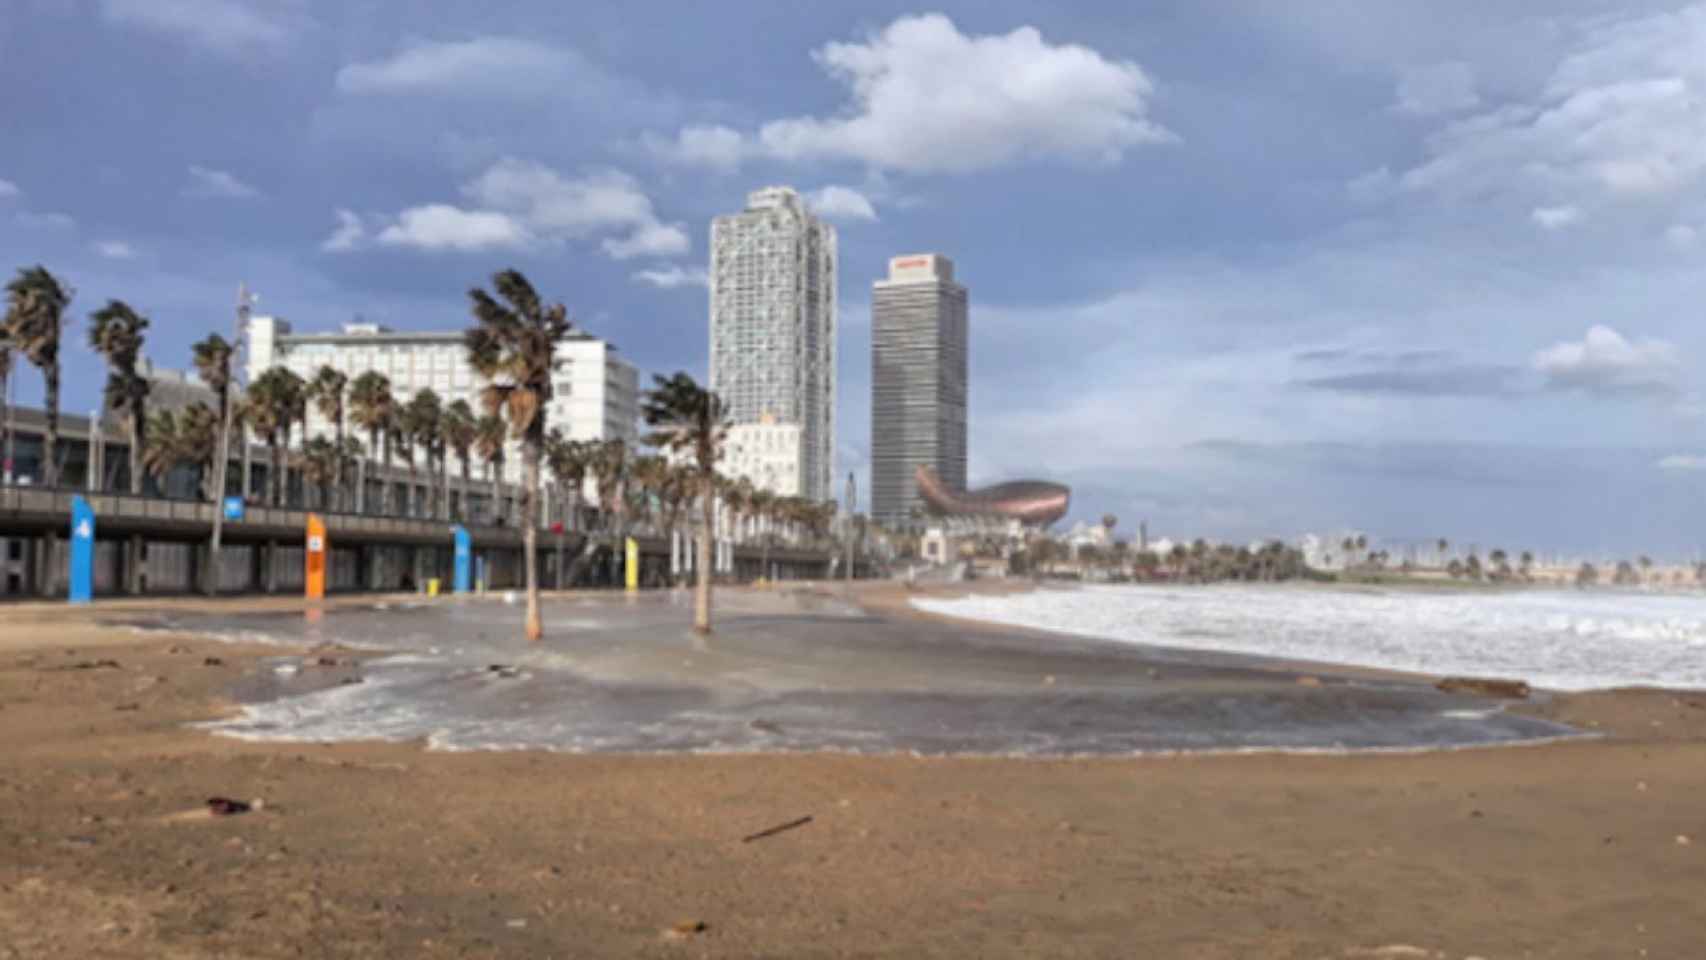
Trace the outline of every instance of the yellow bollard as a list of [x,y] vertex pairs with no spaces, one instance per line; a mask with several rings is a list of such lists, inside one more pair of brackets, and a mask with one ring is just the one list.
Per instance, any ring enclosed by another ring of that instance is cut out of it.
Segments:
[[429,597],[435,598],[439,595],[440,581],[438,578],[429,578],[427,582],[427,593]]

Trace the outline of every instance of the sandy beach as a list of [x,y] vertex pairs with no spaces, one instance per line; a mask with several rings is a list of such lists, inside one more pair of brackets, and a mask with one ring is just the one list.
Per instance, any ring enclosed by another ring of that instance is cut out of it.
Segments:
[[[422,743],[249,743],[190,726],[234,713],[229,697],[268,658],[299,654],[331,684],[363,669],[354,653],[318,654],[102,625],[122,616],[201,609],[199,602],[161,602],[80,610],[28,605],[8,609],[0,650],[0,957],[1141,956],[1170,957],[1697,957],[1706,916],[1706,694],[1635,690],[1560,696],[1530,710],[1600,737],[1545,745],[1394,754],[1263,754],[1049,759],[933,758],[831,754],[637,755],[425,750]],[[904,621],[907,608],[894,596],[865,598],[874,616]],[[209,816],[211,796],[261,802],[239,816]],[[301,610],[299,600],[244,600],[221,605],[228,610]],[[810,822],[748,843],[743,837],[809,817]]]

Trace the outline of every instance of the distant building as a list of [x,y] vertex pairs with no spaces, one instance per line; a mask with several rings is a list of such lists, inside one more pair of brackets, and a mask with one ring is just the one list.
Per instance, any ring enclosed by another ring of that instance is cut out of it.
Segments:
[[779,424],[798,426],[800,435],[796,482],[788,485],[810,500],[822,501],[834,498],[832,476],[835,445],[837,243],[834,229],[808,212],[798,193],[789,187],[770,187],[750,193],[743,213],[715,217],[711,230],[710,301],[710,386],[725,402],[732,425]]
[[179,411],[198,402],[217,410],[217,397],[212,389],[194,373],[158,367],[144,357],[138,361],[138,372],[149,383],[149,392],[146,406],[151,410],[167,409]]
[[720,472],[732,479],[746,479],[756,487],[780,496],[801,496],[803,433],[799,424],[786,424],[770,421],[732,425],[726,440]]
[[[422,389],[431,388],[446,405],[458,399],[465,400],[480,414],[480,394],[486,382],[468,365],[461,331],[400,332],[372,323],[350,323],[336,333],[294,333],[284,320],[272,317],[255,317],[249,322],[248,381],[272,366],[281,366],[310,381],[321,367],[330,366],[345,374],[351,382],[368,370],[387,375],[394,395],[403,403]],[[570,439],[637,441],[638,370],[604,341],[578,331],[556,344],[557,373],[547,410],[548,426],[562,430]],[[519,445],[513,442],[505,460],[505,479],[519,482],[521,467]],[[309,436],[330,435],[334,428],[310,405],[307,429]]]
[[871,434],[872,516],[879,522],[895,528],[907,525],[926,506],[914,478],[919,467],[929,467],[949,489],[963,490],[967,479],[968,303],[966,288],[955,282],[952,260],[937,254],[923,254],[891,258],[888,278],[872,284],[872,371]]

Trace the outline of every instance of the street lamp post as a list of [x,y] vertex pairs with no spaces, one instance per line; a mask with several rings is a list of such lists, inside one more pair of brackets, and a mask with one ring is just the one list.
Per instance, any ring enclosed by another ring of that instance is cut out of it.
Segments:
[[856,524],[856,486],[854,473],[849,471],[846,487],[847,521],[845,533],[846,578],[850,590],[854,575],[854,540]]
[[206,589],[209,596],[219,593],[221,566],[220,562],[231,435],[236,403],[239,367],[237,362],[248,324],[253,297],[244,283],[240,285],[236,304],[235,337],[228,360],[225,407],[221,425],[216,462],[213,497],[214,505]]

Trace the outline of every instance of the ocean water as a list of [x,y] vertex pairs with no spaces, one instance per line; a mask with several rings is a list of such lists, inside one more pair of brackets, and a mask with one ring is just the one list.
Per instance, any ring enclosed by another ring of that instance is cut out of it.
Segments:
[[1304,660],[1434,674],[1455,674],[1522,679],[1537,687],[1565,691],[1644,685],[1706,689],[1706,596],[1586,591],[1441,592],[1244,585],[1185,587],[1109,585],[1011,595],[914,601],[919,609],[954,616],[1100,638],[1128,644]]
[[[263,741],[419,740],[435,750],[542,748],[582,752],[721,752],[796,751],[1033,756],[1133,754],[1181,751],[1419,749],[1503,744],[1575,735],[1569,728],[1505,712],[1490,702],[1441,694],[1422,682],[1327,680],[1321,688],[1298,685],[1296,672],[1237,655],[1133,646],[1129,643],[871,616],[830,596],[774,596],[745,591],[719,596],[718,633],[706,640],[690,632],[690,596],[666,594],[547,602],[545,641],[523,641],[520,608],[489,600],[454,600],[288,614],[180,614],[130,622],[131,626],[290,646],[236,686],[242,714],[207,726],[223,735]],[[321,666],[293,648],[332,643],[368,652],[360,665]],[[1115,602],[1094,590],[1075,592],[1086,609],[1102,610]]]

